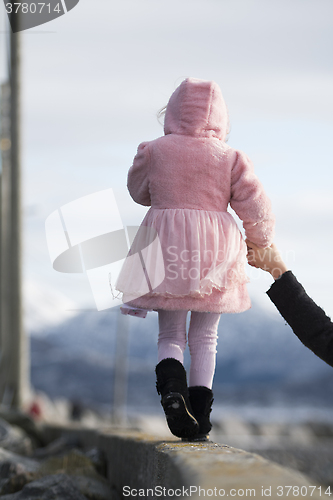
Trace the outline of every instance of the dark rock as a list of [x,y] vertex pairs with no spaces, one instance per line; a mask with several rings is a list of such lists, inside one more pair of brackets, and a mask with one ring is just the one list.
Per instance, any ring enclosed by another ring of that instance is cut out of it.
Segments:
[[74,475],[70,476],[74,484],[78,490],[90,500],[109,500],[112,498],[112,494],[110,486],[106,479],[100,477],[98,479],[88,476]]
[[60,456],[54,456],[50,457],[42,463],[38,472],[42,475],[46,475],[63,473],[70,476],[73,483],[80,492],[90,500],[109,500],[111,497],[111,491],[110,486],[106,479],[96,472],[94,462],[85,454],[81,450],[74,448],[67,453]]
[[76,438],[66,437],[61,437],[49,443],[46,447],[37,448],[34,452],[33,456],[36,458],[45,458],[51,456],[62,454],[67,451],[78,445],[78,441]]
[[0,447],[0,463],[6,462],[10,462],[15,463],[21,465],[25,469],[30,472],[35,472],[39,468],[40,464],[38,461],[33,459],[29,457],[21,456],[8,450],[4,449]]
[[87,500],[87,497],[82,494],[76,487],[70,477],[64,474],[55,474],[57,475],[46,476],[25,485],[21,491],[16,493],[2,496],[2,500]]
[[28,458],[20,456],[9,451],[0,448],[0,495],[20,491],[25,485],[36,477],[36,472],[39,467],[39,463],[38,462]]
[[35,446],[42,446],[46,444],[44,438],[42,428],[28,415],[17,410],[8,409],[0,411],[0,418],[4,420],[10,424],[20,428],[32,439]]
[[[86,454],[79,449],[73,448],[69,451],[63,449],[64,442],[58,440],[57,443],[53,443],[53,449],[59,453],[60,448],[62,448],[62,453],[54,456],[50,456],[42,462],[25,457],[21,457],[6,450],[0,449],[0,495],[15,494],[20,491],[28,491],[30,496],[31,491],[26,489],[29,483],[38,483],[44,477],[49,477],[63,475],[71,478],[71,485],[85,498],[92,500],[108,500],[112,497],[110,486],[106,479],[97,472],[96,467],[100,470],[105,466],[102,456],[96,449],[92,450]],[[26,497],[20,497],[12,496],[13,499]],[[41,495],[40,499],[49,498]],[[49,497],[53,499],[57,497]]]
[[107,460],[105,455],[102,451],[97,448],[93,448],[85,452],[85,455],[90,459],[96,470],[99,474],[105,477],[106,477],[107,471]]
[[19,464],[15,464],[11,462],[2,462],[0,465],[0,495],[18,492],[28,483],[35,479],[35,474],[31,472],[26,471],[23,466]]
[[26,455],[31,455],[33,448],[33,444],[31,439],[24,430],[18,427],[11,425],[6,421],[0,418],[0,447],[11,451],[15,453]]
[[60,473],[62,472],[70,475],[75,474],[88,474],[92,476],[98,476],[98,475],[92,462],[82,451],[76,448],[72,448],[69,452],[64,453],[61,455],[53,456],[49,457],[44,461],[41,464],[39,471],[40,474],[47,475],[54,473]]

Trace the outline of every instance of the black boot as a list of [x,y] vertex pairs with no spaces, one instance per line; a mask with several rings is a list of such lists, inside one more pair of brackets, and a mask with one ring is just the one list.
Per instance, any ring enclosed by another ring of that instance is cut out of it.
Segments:
[[194,386],[189,388],[189,397],[194,416],[198,422],[199,426],[199,430],[198,434],[194,438],[194,440],[199,441],[206,441],[210,438],[208,435],[212,427],[210,420],[211,407],[214,400],[213,397],[213,392],[209,388],[202,386]]
[[194,418],[189,399],[186,377],[186,372],[182,364],[177,360],[173,358],[168,358],[162,360],[156,367],[157,384],[156,382],[157,391],[161,396],[161,401],[166,417],[168,425],[170,430],[175,436],[183,438],[189,438],[198,433],[199,426],[197,420]]

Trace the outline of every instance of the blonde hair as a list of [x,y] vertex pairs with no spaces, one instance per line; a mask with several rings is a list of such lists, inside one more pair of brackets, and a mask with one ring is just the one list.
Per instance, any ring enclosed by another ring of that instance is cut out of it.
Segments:
[[165,116],[167,106],[166,105],[160,109],[157,113],[157,119],[161,126],[162,125],[163,127],[163,121],[162,123],[161,118]]

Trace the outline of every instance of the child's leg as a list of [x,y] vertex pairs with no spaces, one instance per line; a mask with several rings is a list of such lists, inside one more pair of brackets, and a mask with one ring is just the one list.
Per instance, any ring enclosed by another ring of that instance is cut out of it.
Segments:
[[172,311],[158,310],[159,326],[158,349],[158,360],[159,362],[163,359],[170,358],[176,359],[183,364],[183,355],[186,345],[186,321],[187,311],[182,310],[176,311]]
[[220,318],[220,314],[214,313],[192,312],[188,336],[189,347],[191,356],[191,362],[189,382],[189,386],[203,386],[210,389],[212,388],[213,379],[215,371],[216,359],[216,350],[218,334],[217,331]]
[[220,315],[221,314],[192,312],[188,338],[189,345],[191,356],[191,362],[189,386],[189,398],[193,413],[199,425],[199,433],[192,439],[204,441],[208,439],[208,435],[212,427],[210,419],[210,414],[213,401],[212,383],[215,371],[216,357],[217,331]]
[[158,310],[159,318],[158,363],[156,367],[157,386],[157,390],[161,397],[161,401],[167,420],[168,425],[172,433],[178,437],[187,438],[191,438],[198,433],[199,425],[197,421],[193,415],[189,400],[186,373],[183,364],[183,355],[186,344],[186,319],[187,311],[170,311]]

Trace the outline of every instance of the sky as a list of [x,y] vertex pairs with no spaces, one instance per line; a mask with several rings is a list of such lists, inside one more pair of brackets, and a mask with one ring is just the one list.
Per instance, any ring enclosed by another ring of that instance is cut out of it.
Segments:
[[[83,274],[67,274],[56,272],[52,267],[45,236],[45,219],[60,207],[84,196],[112,187],[124,226],[139,224],[148,209],[132,202],[126,188],[127,173],[139,143],[163,135],[163,129],[156,117],[157,111],[165,105],[174,89],[188,76],[216,81],[220,86],[229,110],[231,126],[229,145],[246,152],[254,163],[256,172],[271,199],[276,219],[276,241],[287,263],[311,295],[329,314],[333,315],[333,265],[332,261],[333,233],[332,160],[330,145],[333,134],[333,95],[332,44],[333,4],[330,0],[170,0],[166,3],[155,0],[81,0],[76,7],[60,18],[21,33],[23,66],[22,73],[24,284],[25,315],[27,328],[34,328],[65,319],[81,309],[96,307],[87,277]],[[248,266],[249,290],[254,302],[274,312],[274,308],[265,293],[272,281],[269,275]],[[0,9],[0,82],[6,79],[6,43],[9,28],[2,3]]]

